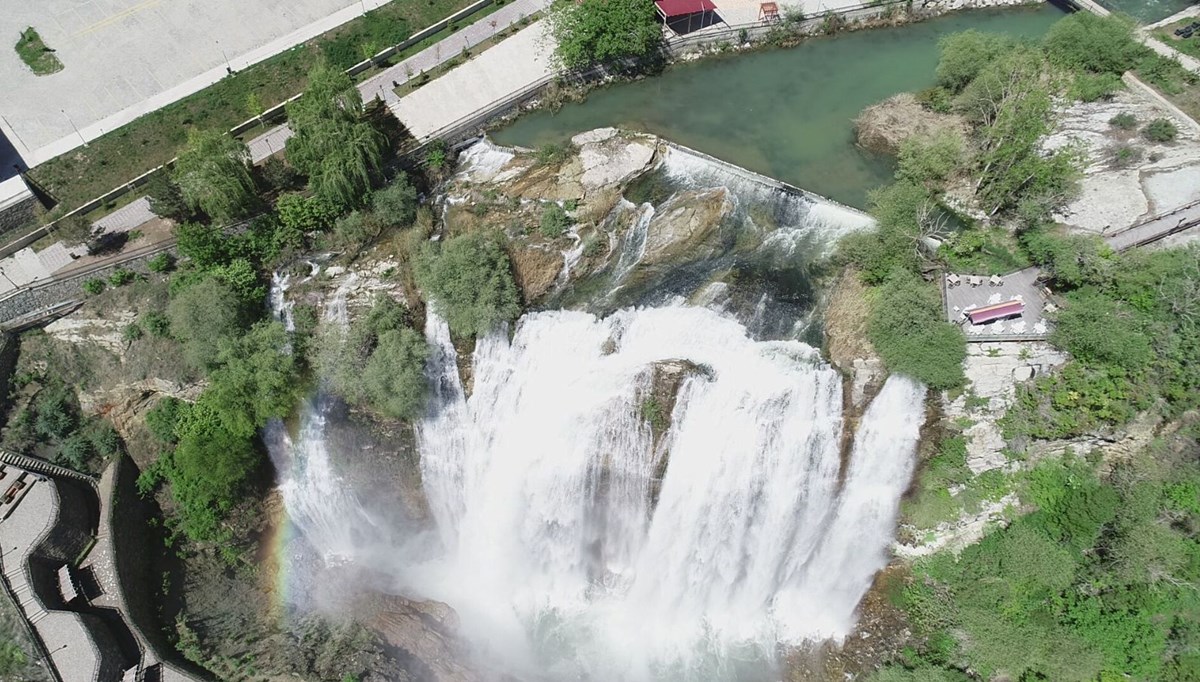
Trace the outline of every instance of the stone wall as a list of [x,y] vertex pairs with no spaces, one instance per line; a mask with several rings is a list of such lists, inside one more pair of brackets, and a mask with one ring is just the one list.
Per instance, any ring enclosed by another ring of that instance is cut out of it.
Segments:
[[35,210],[38,205],[37,197],[31,196],[30,197],[0,212],[0,242],[6,242],[17,236],[15,232],[23,228],[32,226],[36,224],[36,215]]
[[15,369],[20,345],[19,340],[15,335],[0,332],[0,404],[5,406],[0,412],[0,429],[4,426],[7,417],[8,407],[8,397],[12,388],[12,379]]

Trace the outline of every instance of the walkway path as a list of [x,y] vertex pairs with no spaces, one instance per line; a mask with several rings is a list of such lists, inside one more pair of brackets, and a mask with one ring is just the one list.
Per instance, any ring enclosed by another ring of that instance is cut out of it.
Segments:
[[492,104],[527,89],[553,75],[555,71],[550,58],[551,44],[546,20],[540,20],[471,60],[407,95],[389,104],[392,111],[416,139],[424,140],[436,132],[472,116]]
[[[551,0],[516,0],[484,17],[358,85],[365,102],[380,96],[390,107],[401,99],[393,90],[399,86],[460,56],[465,48],[469,50],[534,14],[543,10],[551,4]],[[256,163],[283,149],[287,139],[293,134],[284,123],[253,139],[248,144],[252,161]],[[506,65],[510,68],[518,68],[521,64]],[[490,54],[495,48],[484,53]]]
[[1158,241],[1171,235],[1200,225],[1200,201],[1196,201],[1132,226],[1105,235],[1104,239],[1116,252]]

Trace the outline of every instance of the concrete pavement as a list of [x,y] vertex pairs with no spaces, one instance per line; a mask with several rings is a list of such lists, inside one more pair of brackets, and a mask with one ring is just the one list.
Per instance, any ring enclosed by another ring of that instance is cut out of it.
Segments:
[[47,76],[35,76],[11,49],[0,51],[0,81],[5,84],[6,105],[0,128],[30,167],[67,152],[96,137],[213,84],[227,75],[227,65],[238,71],[341,25],[389,0],[40,0],[10,3],[0,15],[0,34],[15,42],[19,32],[32,25],[64,64],[63,71]]
[[[469,50],[532,15],[543,10],[551,4],[552,0],[514,0],[491,14],[478,20],[384,71],[366,80],[357,86],[365,102],[379,97],[391,107],[401,98],[393,91],[399,86],[460,56],[465,48]],[[252,139],[247,143],[252,161],[256,163],[282,150],[292,133],[284,123]]]

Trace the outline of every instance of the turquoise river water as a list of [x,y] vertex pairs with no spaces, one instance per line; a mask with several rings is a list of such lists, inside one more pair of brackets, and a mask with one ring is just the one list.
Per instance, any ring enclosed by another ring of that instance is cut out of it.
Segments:
[[857,207],[865,207],[867,191],[888,181],[893,171],[890,161],[857,148],[853,139],[853,119],[865,107],[896,93],[930,87],[938,55],[937,40],[948,33],[974,28],[1037,40],[1064,13],[1048,4],[1033,8],[963,12],[901,27],[860,31],[806,41],[796,47],[717,57],[672,66],[663,75],[595,90],[584,102],[564,106],[557,112],[540,111],[527,114],[492,136],[498,143],[534,147],[564,140],[579,132],[605,125],[650,132],[752,170]]

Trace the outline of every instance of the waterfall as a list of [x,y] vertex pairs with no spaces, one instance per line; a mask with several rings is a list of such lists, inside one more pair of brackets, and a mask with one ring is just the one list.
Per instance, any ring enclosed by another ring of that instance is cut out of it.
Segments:
[[[796,341],[754,341],[739,322],[709,309],[675,306],[621,310],[606,318],[570,311],[536,312],[521,319],[510,342],[505,333],[480,339],[474,352],[474,391],[468,399],[458,381],[448,329],[434,314],[427,323],[435,406],[417,428],[424,487],[439,530],[441,558],[402,569],[411,585],[459,611],[464,634],[506,669],[533,679],[588,679],[622,681],[747,679],[738,672],[747,661],[771,661],[776,643],[844,637],[853,628],[855,608],[885,559],[899,499],[910,478],[925,389],[907,379],[892,377],[863,417],[843,471],[841,378],[811,347]],[[643,412],[656,363],[683,360],[695,369],[682,383],[658,446]],[[661,456],[669,457],[662,481],[654,481]]]
[[[285,503],[288,524],[299,531],[308,547],[319,554],[324,564],[341,564],[361,558],[365,548],[375,548],[385,533],[381,522],[365,509],[353,490],[336,471],[331,458],[326,425],[335,401],[322,387],[299,407],[295,431],[290,431],[282,420],[271,420],[264,429],[263,437],[272,461],[278,472],[278,487]],[[334,333],[345,330],[348,323],[347,298],[349,292],[357,283],[357,276],[351,273],[335,292],[325,311],[324,319],[334,327]],[[295,330],[292,315],[294,304],[286,299],[289,277],[275,273],[272,278],[269,300],[273,316],[284,323],[289,331]],[[292,574],[314,568],[297,565],[305,557],[289,557],[295,561],[287,568]]]

